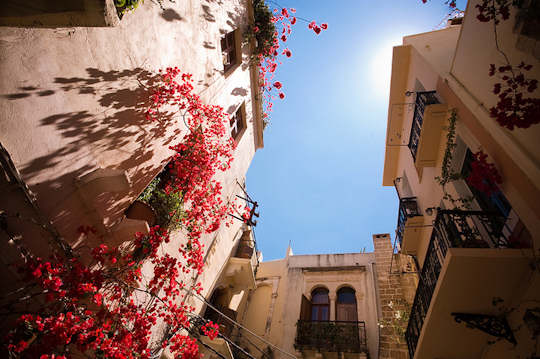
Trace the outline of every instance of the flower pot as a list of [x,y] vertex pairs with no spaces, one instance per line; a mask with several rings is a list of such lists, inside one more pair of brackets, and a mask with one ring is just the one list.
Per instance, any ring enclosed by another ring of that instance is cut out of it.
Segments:
[[250,245],[251,243],[247,241],[246,241],[241,240],[237,249],[235,257],[249,259],[252,257],[254,248]]
[[151,206],[144,202],[136,200],[131,205],[125,212],[127,218],[141,220],[143,220],[147,222],[149,226],[154,226],[156,223],[156,215],[154,210]]

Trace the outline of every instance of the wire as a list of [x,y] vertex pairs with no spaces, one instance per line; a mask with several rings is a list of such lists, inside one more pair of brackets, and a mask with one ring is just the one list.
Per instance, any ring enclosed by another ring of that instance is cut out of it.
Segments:
[[266,344],[280,352],[292,358],[296,359],[298,358],[294,355],[290,353],[285,351],[268,341],[258,335],[247,328],[243,326],[220,311],[206,300],[205,298],[198,294],[194,292],[192,292],[192,294],[211,308],[219,314],[231,322],[235,325],[245,330],[252,335]]
[[[229,338],[221,333],[217,333],[219,337],[224,339],[225,341],[233,346],[251,359],[258,359],[251,355],[241,347],[235,343]],[[198,318],[198,319],[204,322],[208,322],[209,321],[204,318],[203,319],[200,315],[193,313],[191,314],[195,316]]]

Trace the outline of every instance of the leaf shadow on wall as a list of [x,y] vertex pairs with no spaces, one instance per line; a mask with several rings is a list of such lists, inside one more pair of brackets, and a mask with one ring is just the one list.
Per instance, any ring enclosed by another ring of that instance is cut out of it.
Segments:
[[[151,122],[145,118],[145,110],[148,106],[153,88],[156,84],[157,75],[141,68],[118,71],[104,71],[94,68],[86,68],[86,77],[56,77],[54,81],[56,96],[61,96],[61,92],[78,95],[66,95],[66,99],[78,102],[69,109],[75,108],[80,104],[80,110],[59,113],[42,118],[39,122],[39,126],[53,126],[56,133],[69,140],[68,144],[61,148],[54,149],[47,154],[33,159],[21,171],[24,178],[32,178],[47,173],[33,187],[34,191],[39,194],[40,204],[53,221],[58,223],[63,234],[75,233],[77,227],[82,224],[87,225],[73,220],[74,212],[88,213],[93,208],[81,208],[93,206],[100,209],[94,221],[102,232],[119,221],[132,198],[136,197],[161,169],[166,160],[161,163],[154,159],[154,148],[161,146],[168,148],[181,138],[182,132],[177,125],[174,129],[168,129],[174,113],[167,113],[158,121]],[[94,198],[92,204],[84,203],[78,205],[74,197],[76,179],[97,169],[102,166],[96,158],[113,163],[112,168],[130,171],[131,187],[129,191],[115,193],[107,192]],[[99,218],[106,218],[105,225]],[[58,172],[57,176],[49,175]]]

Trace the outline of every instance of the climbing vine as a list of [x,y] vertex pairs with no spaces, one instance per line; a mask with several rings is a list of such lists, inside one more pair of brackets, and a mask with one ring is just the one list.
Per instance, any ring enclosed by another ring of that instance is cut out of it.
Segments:
[[456,146],[456,131],[457,113],[455,109],[452,109],[450,117],[448,120],[447,133],[446,137],[447,141],[441,167],[441,175],[435,177],[435,181],[442,187],[443,193],[443,199],[447,201],[456,208],[469,208],[475,196],[469,196],[464,198],[460,197],[456,198],[452,194],[448,192],[447,184],[459,180],[465,180],[468,185],[489,196],[499,190],[498,185],[502,183],[502,178],[496,167],[493,163],[488,162],[488,156],[481,150],[473,154],[474,159],[471,163],[471,170],[467,178],[460,172],[456,172],[452,170],[452,162]]

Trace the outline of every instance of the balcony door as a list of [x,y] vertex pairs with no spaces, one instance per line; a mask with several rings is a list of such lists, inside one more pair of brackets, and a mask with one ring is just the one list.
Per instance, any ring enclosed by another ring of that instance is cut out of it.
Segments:
[[324,288],[317,288],[312,291],[311,310],[311,321],[329,321],[329,299],[328,290]]
[[[479,209],[485,212],[490,213],[498,214],[501,219],[491,221],[490,226],[494,233],[504,234],[509,240],[509,246],[515,248],[530,248],[532,241],[532,237],[530,233],[521,221],[518,216],[501,190],[498,190],[488,195],[482,192],[470,185],[465,181],[468,189],[472,194]],[[465,154],[461,171],[462,178],[467,178],[472,171],[472,164],[475,159],[471,150],[466,148]]]
[[340,289],[337,293],[336,312],[336,321],[349,321],[354,322],[358,321],[357,308],[356,297],[354,289],[349,287],[345,287]]

